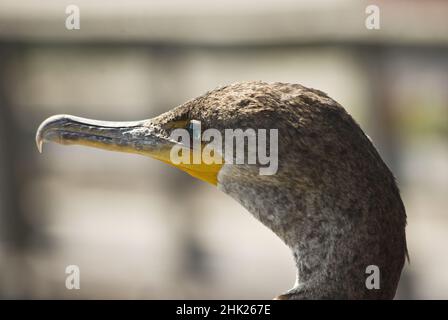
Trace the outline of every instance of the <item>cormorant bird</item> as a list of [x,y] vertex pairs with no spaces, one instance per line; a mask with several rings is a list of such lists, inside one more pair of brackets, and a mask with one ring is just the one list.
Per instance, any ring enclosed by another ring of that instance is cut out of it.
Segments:
[[[297,280],[294,287],[277,298],[282,299],[390,299],[394,297],[407,252],[405,235],[406,213],[393,175],[383,161],[370,140],[343,107],[319,90],[311,89],[298,84],[253,82],[231,84],[211,91],[153,119],[133,122],[109,122],[92,120],[66,115],[53,116],[43,122],[37,131],[36,140],[40,152],[44,141],[51,141],[63,144],[76,144],[117,151],[146,155],[175,166],[195,177],[212,184],[241,203],[248,211],[269,228],[291,249],[297,268]],[[260,164],[172,164],[169,151],[176,142],[168,137],[175,128],[189,128],[193,120],[201,121],[202,129],[215,128],[224,133],[224,129],[249,128],[278,129],[278,171],[272,175],[259,175]],[[379,269],[379,288],[366,287],[367,267],[373,265]]]

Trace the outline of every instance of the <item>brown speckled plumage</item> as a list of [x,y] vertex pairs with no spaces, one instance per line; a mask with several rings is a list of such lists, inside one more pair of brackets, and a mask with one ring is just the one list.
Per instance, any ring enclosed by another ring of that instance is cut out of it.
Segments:
[[[234,165],[219,175],[219,188],[240,202],[259,220],[278,235],[292,249],[298,270],[298,285],[280,298],[295,298],[390,299],[394,297],[406,254],[406,242],[405,235],[406,215],[394,177],[381,158],[369,139],[343,107],[322,92],[295,84],[252,82],[244,82],[219,88],[189,102],[155,119],[162,124],[169,119],[193,119],[202,121],[203,129],[214,128],[223,130],[227,128],[279,128],[279,172],[272,176],[259,176],[257,167],[245,165]],[[368,265],[377,265],[380,270],[380,290],[366,290],[365,281],[367,276],[365,272]]]

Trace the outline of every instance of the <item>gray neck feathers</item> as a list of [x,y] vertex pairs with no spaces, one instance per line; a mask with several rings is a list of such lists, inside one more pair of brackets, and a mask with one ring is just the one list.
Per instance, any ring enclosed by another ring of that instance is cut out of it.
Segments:
[[[312,189],[296,184],[289,184],[285,179],[283,183],[267,183],[267,177],[252,175],[242,166],[225,165],[218,176],[218,188],[242,204],[249,212],[270,229],[292,250],[297,268],[297,281],[295,286],[280,298],[297,299],[393,299],[404,259],[405,245],[404,234],[392,229],[377,229],[386,226],[376,218],[383,213],[373,211],[382,209],[369,205],[373,202],[363,203],[338,199],[338,193]],[[367,289],[365,282],[367,277],[366,268],[370,265],[377,265],[380,270],[380,289]],[[351,195],[344,197],[351,199]]]

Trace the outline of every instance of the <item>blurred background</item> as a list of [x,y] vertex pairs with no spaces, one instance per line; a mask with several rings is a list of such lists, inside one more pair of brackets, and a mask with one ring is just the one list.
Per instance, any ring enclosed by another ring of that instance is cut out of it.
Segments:
[[[270,299],[291,287],[295,280],[295,267],[289,251],[273,233],[253,218],[235,201],[206,184],[159,162],[139,156],[51,144],[45,146],[43,155],[38,154],[34,140],[37,127],[49,115],[64,113],[104,120],[133,120],[150,118],[220,85],[246,80],[280,81],[298,83],[324,91],[344,106],[363,127],[397,177],[408,215],[407,236],[411,262],[404,268],[397,299],[448,299],[448,1],[315,1],[271,0],[229,1],[183,0],[62,1],[0,0],[0,298],[100,298],[151,299],[176,298],[251,298]],[[81,273],[81,290],[67,290],[65,268],[72,264],[79,265]],[[367,4],[376,4],[380,9],[380,30],[368,30],[365,26]],[[80,30],[67,30],[65,9],[71,3],[80,8]]]

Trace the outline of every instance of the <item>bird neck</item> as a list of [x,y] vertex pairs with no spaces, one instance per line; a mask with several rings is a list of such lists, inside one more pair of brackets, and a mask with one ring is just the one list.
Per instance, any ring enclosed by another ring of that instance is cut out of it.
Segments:
[[[393,228],[386,229],[386,225],[379,224],[383,230],[378,230],[378,222],[375,218],[383,212],[371,212],[372,204],[360,205],[354,200],[351,205],[341,205],[340,200],[334,199],[329,195],[317,192],[292,191],[297,190],[284,185],[266,187],[261,183],[238,181],[221,177],[220,189],[241,203],[248,211],[269,228],[292,250],[297,269],[297,280],[295,286],[278,299],[372,299],[376,298],[385,299],[393,298],[404,261],[405,243],[404,232],[403,236]],[[367,271],[370,265],[378,266],[381,273],[381,290],[366,287]]]

